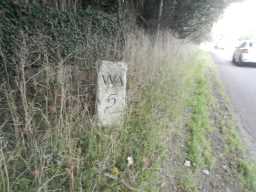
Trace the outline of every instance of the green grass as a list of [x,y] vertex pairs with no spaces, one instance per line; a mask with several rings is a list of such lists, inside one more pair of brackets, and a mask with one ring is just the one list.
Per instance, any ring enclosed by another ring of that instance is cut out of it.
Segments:
[[206,72],[208,68],[208,55],[201,51],[197,51],[193,56],[190,62],[192,63],[193,67],[190,71],[191,78],[187,82],[187,87],[189,87],[189,93],[188,97],[184,100],[187,116],[189,117],[186,123],[186,128],[185,135],[182,136],[185,138],[185,159],[191,161],[192,168],[178,167],[175,174],[177,177],[177,186],[180,191],[189,192],[198,192],[199,177],[199,173],[204,169],[210,170],[214,166],[215,158],[212,149],[212,142],[209,137],[209,133],[213,130],[212,123],[210,117],[210,110],[212,101],[212,95],[207,76],[206,77]]
[[[189,86],[192,86],[193,94],[187,99],[187,106],[190,110],[190,117],[187,124],[188,132],[186,146],[186,159],[191,161],[192,165],[192,169],[188,169],[180,168],[176,173],[178,176],[178,186],[181,191],[192,191],[190,192],[198,191],[198,177],[203,169],[207,169],[210,171],[216,167],[215,163],[219,158],[213,150],[213,142],[209,136],[213,132],[220,131],[224,143],[224,149],[225,157],[228,161],[232,161],[234,165],[231,167],[232,177],[240,179],[240,186],[243,191],[256,191],[255,184],[256,179],[255,168],[255,162],[245,160],[245,147],[242,143],[236,127],[236,123],[234,120],[229,101],[224,92],[225,92],[217,75],[216,76],[217,71],[213,69],[211,56],[199,51],[199,54],[194,58],[193,62],[196,62],[193,71],[190,73],[195,76]],[[225,102],[223,105],[228,106],[228,112],[223,106],[219,107],[218,100],[214,92],[218,92]],[[217,106],[217,113],[222,114],[218,116],[217,122],[213,121],[212,114]],[[213,91],[212,84],[215,84],[214,88],[217,89]],[[231,118],[224,118],[227,116]]]
[[241,160],[238,165],[238,171],[240,175],[241,181],[244,187],[245,191],[256,191],[256,163],[254,162],[243,160]]
[[188,127],[190,134],[188,139],[187,148],[187,159],[190,160],[195,168],[205,168],[210,169],[213,163],[214,159],[211,149],[211,142],[208,137],[208,134],[210,130],[209,107],[210,96],[210,92],[207,80],[205,76],[205,70],[204,65],[198,63],[195,82],[194,88],[194,92],[189,102],[191,103],[189,107],[190,107],[192,111],[191,118],[190,123],[189,121]]
[[[237,129],[237,125],[234,119],[234,114],[232,114],[232,108],[229,100],[225,93],[225,91],[218,77],[216,69],[212,65],[212,59],[207,54],[201,53],[201,65],[198,69],[196,75],[194,96],[189,101],[190,105],[192,108],[191,120],[188,125],[190,129],[190,137],[188,138],[187,149],[188,159],[192,161],[195,171],[192,175],[188,173],[189,177],[183,177],[183,187],[187,189],[184,191],[194,191],[196,181],[194,177],[197,171],[206,168],[210,169],[214,167],[214,161],[220,157],[214,156],[212,148],[212,142],[208,137],[211,132],[219,130],[225,143],[224,147],[225,158],[235,164],[231,167],[233,176],[231,177],[240,179],[241,190],[246,191],[256,191],[256,174],[255,170],[256,166],[255,162],[246,159],[245,146],[241,141],[241,139]],[[219,112],[218,122],[214,122],[211,118],[211,114],[216,106],[218,114]],[[219,107],[218,100],[222,98],[224,102]],[[213,91],[218,93],[220,98],[217,98]],[[207,77],[206,74],[209,74],[209,70],[211,71],[211,75]],[[211,87],[214,83],[216,86]],[[194,182],[194,186],[190,184]],[[217,90],[211,90],[214,88]],[[207,69],[208,73],[206,73]]]
[[185,174],[180,174],[179,177],[177,184],[177,188],[181,191],[188,192],[198,192],[198,189],[194,178],[193,180],[193,176],[194,177],[192,173],[185,172],[187,173]]

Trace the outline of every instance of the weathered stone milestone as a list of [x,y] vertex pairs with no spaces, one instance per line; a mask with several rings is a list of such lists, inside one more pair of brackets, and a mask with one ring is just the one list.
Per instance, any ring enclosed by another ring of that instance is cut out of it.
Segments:
[[96,108],[98,124],[102,126],[119,126],[122,122],[124,113],[126,105],[126,95],[127,73],[127,65],[121,62],[99,61],[97,68],[97,95]]

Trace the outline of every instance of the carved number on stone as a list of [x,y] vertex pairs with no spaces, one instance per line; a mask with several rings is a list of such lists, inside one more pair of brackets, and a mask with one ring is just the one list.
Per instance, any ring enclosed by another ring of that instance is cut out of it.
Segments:
[[111,94],[111,96],[110,94],[106,100],[108,104],[109,102],[109,105],[105,107],[104,112],[105,113],[115,105],[117,101],[117,95],[115,94]]

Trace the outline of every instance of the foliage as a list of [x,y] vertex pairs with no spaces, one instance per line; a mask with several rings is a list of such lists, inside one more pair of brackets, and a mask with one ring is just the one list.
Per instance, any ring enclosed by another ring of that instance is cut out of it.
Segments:
[[[70,0],[56,1],[42,0],[20,1],[20,3],[11,3],[8,1],[4,0],[5,4],[9,4],[12,6],[21,8],[20,4],[24,7],[31,7],[31,5],[36,5],[39,7],[55,8],[55,9],[64,11],[71,10],[75,11],[78,10],[85,10],[89,9],[98,10],[106,13],[113,14],[120,19],[126,19],[125,23],[127,23],[127,16],[129,15],[137,19],[138,23],[149,31],[154,32],[160,28],[170,30],[177,34],[181,38],[189,38],[196,41],[200,41],[206,38],[211,29],[213,22],[215,22],[222,13],[224,9],[229,3],[238,1],[240,0],[206,0],[208,1],[200,0],[146,0],[148,1],[142,0],[138,1],[132,0],[100,0],[102,1],[94,0],[85,1],[79,0]],[[160,8],[161,2],[163,6]],[[29,11],[23,9],[23,11]]]
[[[44,7],[34,4],[27,6],[20,4],[13,4],[5,0],[0,2],[1,17],[0,20],[0,51],[1,77],[8,75],[3,72],[8,71],[9,75],[14,73],[14,71],[19,60],[17,53],[20,49],[19,45],[23,40],[25,38],[28,50],[29,54],[33,50],[37,49],[39,52],[29,55],[27,67],[31,66],[31,62],[35,66],[39,66],[44,63],[42,50],[41,48],[43,47],[51,59],[48,61],[55,65],[59,62],[60,57],[64,58],[69,57],[68,64],[79,63],[84,67],[90,68],[94,67],[95,61],[99,58],[104,58],[119,59],[121,55],[120,51],[124,45],[124,34],[122,30],[124,30],[117,20],[116,15],[111,15],[101,11],[98,11],[89,7],[87,9],[74,11],[70,10],[65,11],[61,11]],[[81,58],[78,62],[77,57]]]
[[142,10],[142,14],[145,20],[144,24],[150,28],[156,29],[156,25],[160,22],[161,28],[164,29],[171,29],[175,33],[177,33],[180,38],[184,38],[188,37],[193,40],[200,41],[205,38],[208,33],[210,32],[213,22],[215,22],[228,4],[235,1],[215,0],[162,0],[163,6],[162,14],[159,19],[160,6],[161,0],[149,0],[144,2],[143,8]]

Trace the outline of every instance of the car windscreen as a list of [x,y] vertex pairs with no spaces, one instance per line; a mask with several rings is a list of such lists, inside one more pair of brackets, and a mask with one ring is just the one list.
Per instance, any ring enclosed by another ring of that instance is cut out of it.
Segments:
[[242,42],[244,43],[240,44],[239,48],[242,48],[247,46],[247,42]]

